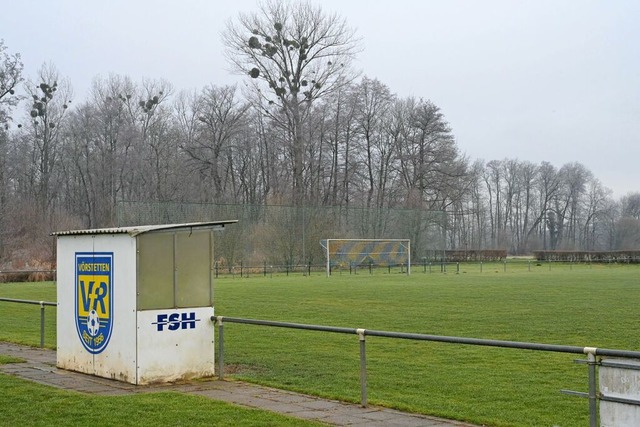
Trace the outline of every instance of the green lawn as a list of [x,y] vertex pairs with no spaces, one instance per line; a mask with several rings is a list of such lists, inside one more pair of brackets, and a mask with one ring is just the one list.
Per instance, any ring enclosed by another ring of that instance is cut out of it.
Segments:
[[[40,346],[40,305],[35,305],[0,301],[0,341],[8,341],[23,344]],[[54,282],[42,282],[40,283],[0,283],[0,297],[41,301],[56,302],[56,290]],[[45,306],[45,347],[55,349],[56,335],[56,308]]]
[[14,427],[19,425],[38,426],[82,426],[231,426],[235,425],[250,426],[319,426],[323,424],[309,422],[279,415],[274,413],[246,408],[211,400],[204,397],[169,392],[108,397],[90,395],[52,388],[10,376],[0,374],[0,426]]
[[[460,265],[460,274],[455,274],[457,265],[448,266],[448,273],[423,273],[422,267],[415,267],[411,275],[360,272],[356,275],[343,274],[327,278],[320,274],[304,277],[300,275],[219,279],[216,283],[216,314],[221,315],[346,327],[568,345],[640,350],[635,313],[640,302],[640,268],[632,266],[538,265],[522,262],[516,264],[484,264],[481,273],[478,264]],[[561,394],[560,389],[587,391],[587,370],[585,365],[573,363],[574,355],[367,337],[368,403],[495,426],[535,426],[546,425],[581,426],[589,424],[587,400]],[[225,328],[225,361],[228,370],[234,377],[272,386],[356,402],[360,399],[358,338],[354,336],[226,323]],[[23,306],[16,315],[17,304],[0,303],[0,339],[39,344],[39,306]],[[0,284],[0,296],[55,300],[55,287],[51,284]],[[49,330],[46,343],[54,343],[54,330]],[[9,330],[19,323],[23,330],[17,335]]]

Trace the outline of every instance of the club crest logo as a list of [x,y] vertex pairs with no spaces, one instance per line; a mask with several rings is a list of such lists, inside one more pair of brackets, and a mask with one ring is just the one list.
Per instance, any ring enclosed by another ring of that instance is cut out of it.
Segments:
[[76,328],[81,342],[86,350],[93,354],[98,354],[105,349],[111,336],[113,321],[113,253],[76,253],[75,258],[76,265],[75,296],[75,314]]

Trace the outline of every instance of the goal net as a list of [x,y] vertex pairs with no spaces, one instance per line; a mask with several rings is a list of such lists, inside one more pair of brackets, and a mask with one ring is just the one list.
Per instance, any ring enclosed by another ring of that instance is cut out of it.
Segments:
[[407,274],[410,274],[410,239],[327,239],[320,242],[325,252],[327,276],[330,276],[332,268],[339,267],[388,266],[397,266],[401,265],[407,267]]

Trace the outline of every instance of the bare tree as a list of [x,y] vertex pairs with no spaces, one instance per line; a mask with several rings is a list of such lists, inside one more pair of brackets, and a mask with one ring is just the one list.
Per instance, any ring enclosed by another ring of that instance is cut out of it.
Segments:
[[483,178],[485,182],[488,195],[488,207],[490,224],[490,240],[492,248],[503,246],[503,242],[499,238],[501,230],[500,226],[502,222],[502,204],[501,200],[502,190],[502,173],[503,171],[502,162],[497,160],[491,160],[486,165],[484,171]]
[[127,105],[134,97],[136,93],[135,85],[129,78],[116,75],[111,75],[104,79],[96,78],[93,83],[88,101],[75,110],[69,124],[69,139],[66,149],[76,151],[76,155],[71,155],[69,160],[73,160],[76,166],[77,175],[81,178],[80,183],[86,192],[89,226],[113,226],[116,222],[115,213],[116,203],[122,192],[124,183],[123,177],[129,170],[134,141],[132,137],[133,129]]
[[534,164],[528,161],[519,162],[519,178],[520,185],[517,202],[517,231],[516,235],[517,239],[517,247],[519,252],[530,250],[529,245],[529,231],[534,213],[534,187],[536,180],[538,171],[538,167]]
[[389,145],[384,133],[384,125],[394,98],[389,88],[376,79],[370,79],[365,76],[356,88],[356,96],[358,100],[358,109],[357,113],[358,131],[363,141],[362,145],[368,183],[366,207],[371,208],[375,193],[379,195],[376,206],[380,206],[380,196],[377,190],[384,190],[384,184],[379,181],[384,180],[386,172],[388,172],[388,160],[396,147]]
[[[305,145],[303,124],[307,119],[312,102],[346,84],[354,77],[350,69],[350,64],[358,49],[354,31],[347,26],[346,21],[335,14],[325,14],[320,7],[304,2],[267,1],[261,4],[259,12],[240,15],[235,23],[229,21],[223,40],[226,46],[228,59],[237,71],[255,79],[255,88],[263,99],[265,112],[277,120],[286,131],[292,152],[292,172],[293,178],[292,195],[295,205],[301,205],[304,196],[303,175]],[[281,116],[272,113],[273,111],[282,112]]]
[[563,165],[559,171],[561,179],[560,189],[554,203],[556,217],[558,230],[558,239],[557,246],[553,249],[576,249],[577,245],[580,215],[582,207],[580,203],[586,191],[586,185],[593,175],[585,166],[578,162],[574,162]]
[[464,247],[477,250],[485,247],[487,238],[486,233],[486,225],[487,208],[485,203],[483,203],[483,186],[482,186],[484,167],[484,160],[477,160],[470,166],[469,175],[470,184],[467,196],[469,200],[468,207],[466,211],[461,212],[462,215],[469,215],[472,217],[468,222],[469,226],[469,230],[463,241]]
[[0,38],[0,124],[6,129],[7,125],[9,109],[16,105],[20,98],[16,93],[17,87],[22,80],[23,65],[20,58],[20,53],[9,54],[3,40]]
[[[543,245],[543,249],[555,249],[557,240],[557,234],[558,230],[556,216],[552,208],[552,202],[559,192],[561,181],[558,171],[555,166],[547,162],[542,162],[538,171],[537,187],[538,199],[538,215],[529,231],[530,235],[538,226],[542,232]],[[547,242],[547,234],[550,236]]]
[[640,192],[632,192],[622,197],[621,201],[622,209],[622,217],[628,217],[640,220]]
[[326,151],[327,155],[326,166],[329,175],[328,190],[325,200],[330,205],[349,207],[353,191],[351,187],[357,187],[357,182],[352,177],[358,173],[358,167],[357,162],[354,158],[354,143],[356,132],[356,123],[355,118],[357,102],[353,87],[349,85],[341,88],[327,97],[322,109],[322,113],[326,121],[326,130],[323,140],[327,147]]
[[5,233],[5,226],[6,222],[4,220],[7,209],[8,191],[7,187],[8,177],[7,173],[8,165],[9,136],[7,132],[10,110],[17,104],[19,97],[16,93],[16,87],[22,80],[22,73],[23,65],[18,54],[11,54],[7,53],[3,40],[0,39],[0,261],[2,261],[4,246],[3,242]]
[[33,162],[31,172],[31,178],[34,185],[33,191],[41,213],[45,214],[51,206],[56,194],[57,188],[53,180],[60,154],[59,136],[61,131],[61,127],[71,100],[72,92],[69,83],[65,80],[61,80],[56,68],[50,64],[46,64],[41,67],[38,77],[39,84],[28,82],[26,88],[32,99],[29,113],[31,121],[28,131],[29,138],[32,145],[31,152]]
[[640,220],[630,217],[623,217],[617,221],[614,235],[615,243],[615,249],[624,250],[636,250],[640,245]]
[[243,120],[248,109],[248,104],[240,103],[236,96],[236,86],[230,86],[218,87],[210,86],[204,89],[198,100],[198,109],[197,118],[200,123],[198,136],[185,143],[182,147],[201,172],[210,179],[213,189],[213,200],[218,202],[222,201],[224,191],[223,176],[228,169],[222,163],[228,159],[223,150],[229,150],[231,144],[244,125]]
[[603,186],[601,182],[596,178],[592,176],[587,183],[586,199],[584,203],[584,216],[582,220],[580,232],[580,247],[584,250],[606,249],[605,239],[599,237],[606,235],[606,219],[611,206],[611,201],[609,197],[611,191]]

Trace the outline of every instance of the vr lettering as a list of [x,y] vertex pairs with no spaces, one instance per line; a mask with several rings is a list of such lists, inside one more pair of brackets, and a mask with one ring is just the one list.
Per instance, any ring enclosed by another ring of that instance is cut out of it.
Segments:
[[[79,284],[84,312],[88,313],[91,309],[103,315],[107,314],[106,304],[104,300],[108,292],[108,284],[105,282],[100,282],[96,287],[96,283],[94,280],[90,281],[80,280]],[[99,305],[100,310],[97,309]]]

